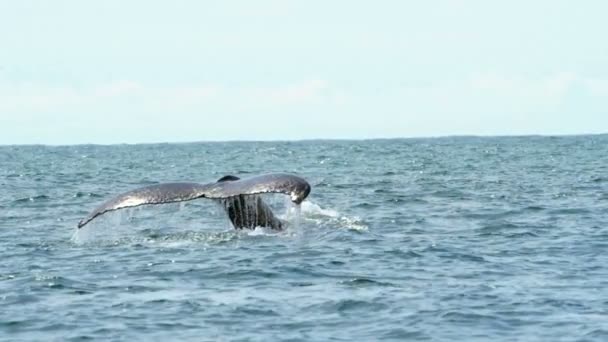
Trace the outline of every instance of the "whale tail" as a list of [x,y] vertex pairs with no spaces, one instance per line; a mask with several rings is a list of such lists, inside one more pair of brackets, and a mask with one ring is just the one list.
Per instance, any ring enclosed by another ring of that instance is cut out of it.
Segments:
[[217,199],[222,203],[234,227],[238,229],[247,228],[251,229],[258,226],[276,229],[281,229],[283,224],[272,212],[267,204],[257,195],[265,193],[280,193],[289,195],[293,203],[300,204],[310,193],[311,188],[307,181],[295,175],[285,174],[269,174],[243,179],[230,175],[224,176],[216,182],[207,184],[189,183],[169,183],[157,184],[132,190],[119,195],[102,204],[94,210],[86,217],[77,224],[79,229],[97,217],[107,212],[136,206],[180,202],[203,198]]

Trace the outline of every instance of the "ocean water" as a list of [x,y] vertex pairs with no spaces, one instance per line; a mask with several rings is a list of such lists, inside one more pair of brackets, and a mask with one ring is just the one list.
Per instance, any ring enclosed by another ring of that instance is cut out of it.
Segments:
[[[406,139],[357,141],[248,142],[93,146],[2,146],[0,154],[0,341],[68,341],[91,340],[118,341],[424,341],[608,341],[608,135],[594,136]],[[228,173],[243,177],[270,172],[291,172],[306,178],[312,186],[312,193],[299,208],[280,195],[265,195],[265,199],[290,226],[285,232],[234,231],[219,206],[209,200],[123,210],[102,216],[78,232],[75,224],[97,205],[120,192],[158,182],[183,181],[211,182]]]

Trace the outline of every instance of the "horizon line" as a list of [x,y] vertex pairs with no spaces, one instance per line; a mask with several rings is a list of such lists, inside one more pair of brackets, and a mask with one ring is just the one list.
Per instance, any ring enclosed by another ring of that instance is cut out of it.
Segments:
[[506,134],[502,135],[468,134],[463,134],[427,136],[406,136],[384,137],[362,138],[313,138],[291,139],[270,139],[266,140],[244,139],[208,140],[184,141],[167,141],[137,142],[131,143],[127,142],[105,143],[85,143],[63,144],[30,143],[20,144],[6,144],[0,143],[0,147],[21,146],[35,146],[56,147],[79,146],[109,146],[132,145],[189,144],[220,143],[281,143],[292,142],[345,141],[365,141],[388,140],[425,140],[438,139],[461,138],[480,138],[484,139],[497,138],[512,138],[535,137],[549,138],[554,137],[570,137],[597,136],[608,135],[608,131],[601,133],[569,133],[547,134]]

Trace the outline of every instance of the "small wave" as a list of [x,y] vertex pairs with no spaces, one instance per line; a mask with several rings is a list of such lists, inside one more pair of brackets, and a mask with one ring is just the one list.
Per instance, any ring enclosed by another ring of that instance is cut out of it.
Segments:
[[328,312],[340,312],[344,313],[349,312],[357,312],[361,311],[370,312],[380,311],[386,309],[387,305],[386,304],[372,301],[359,300],[351,299],[341,299],[343,300],[332,301],[321,304],[320,306]]
[[406,251],[404,251],[400,249],[393,249],[386,252],[385,253],[401,258],[405,259],[418,258],[422,257],[423,255],[410,250]]
[[44,274],[38,274],[34,276],[33,281],[39,285],[36,285],[53,290],[69,290],[75,294],[87,294],[91,293],[96,289],[96,285],[78,281],[64,277],[60,276]]
[[172,232],[165,233],[149,230],[132,231],[128,232],[98,231],[89,227],[75,231],[71,239],[72,243],[79,245],[85,245],[95,247],[103,247],[125,245],[156,246],[167,248],[177,248],[186,247],[199,244],[210,245],[220,245],[233,242],[239,239],[242,234],[235,230],[219,232],[206,232],[194,231]]
[[0,274],[0,281],[8,280],[12,280],[15,279],[16,276],[13,274]]
[[395,286],[394,284],[386,282],[382,282],[373,280],[368,278],[356,278],[349,280],[340,282],[341,284],[354,287],[360,287],[377,286],[390,287]]
[[519,232],[505,235],[507,236],[505,237],[511,238],[515,238],[534,237],[539,237],[539,235],[532,232],[527,231],[525,232]]
[[21,329],[26,327],[36,325],[34,324],[38,321],[36,320],[9,320],[5,321],[0,321],[0,327],[3,327],[9,329]]
[[88,192],[79,192],[81,191],[77,192],[72,196],[75,198],[87,197],[98,198],[103,196],[101,195],[96,193]]
[[339,227],[357,231],[367,231],[369,226],[358,217],[350,217],[342,215],[337,211],[332,209],[325,209],[314,203],[306,200],[301,206],[302,215],[304,219],[313,221],[318,224],[328,223]]
[[585,334],[585,336],[593,338],[598,338],[598,339],[602,338],[607,339],[608,337],[608,329],[595,329]]
[[314,286],[315,284],[311,282],[289,282],[289,285],[296,287],[305,287]]
[[244,307],[239,307],[235,309],[235,313],[240,313],[248,315],[251,315],[255,317],[276,317],[280,316],[276,311],[269,309],[254,308]]
[[441,317],[451,322],[460,322],[465,323],[474,322],[476,323],[480,321],[487,320],[495,320],[496,318],[495,316],[472,313],[459,312],[455,311],[451,311],[441,315]]
[[15,173],[11,173],[7,175],[6,174],[6,178],[19,178],[24,176],[24,174]]
[[21,198],[15,200],[12,202],[16,204],[19,203],[35,202],[40,201],[45,201],[49,199],[50,199],[50,197],[46,195],[38,195],[36,196]]
[[573,207],[575,208],[567,208],[551,210],[550,214],[560,215],[581,214],[585,214],[590,212],[590,210],[586,208],[578,207],[579,208]]
[[367,202],[363,202],[354,205],[355,208],[371,209],[378,208],[379,206],[379,205]]
[[533,206],[529,206],[525,208],[524,209],[524,210],[531,211],[542,211],[546,209],[546,208],[542,206],[538,206],[532,205]]
[[483,263],[487,262],[486,259],[480,256],[475,255],[471,254],[459,253],[447,253],[439,256],[442,258],[449,259],[455,259],[465,261],[469,261],[477,263]]
[[397,328],[387,332],[382,335],[382,338],[394,340],[431,340],[431,338],[422,332],[416,331],[408,331],[401,328]]
[[520,228],[520,226],[514,223],[508,221],[502,220],[498,220],[496,221],[491,221],[487,223],[479,229],[481,236],[502,235],[506,232],[511,230]]

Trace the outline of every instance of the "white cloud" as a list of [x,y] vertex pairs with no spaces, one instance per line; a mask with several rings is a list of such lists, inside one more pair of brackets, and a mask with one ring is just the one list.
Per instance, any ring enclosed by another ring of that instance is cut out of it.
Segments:
[[496,73],[477,74],[467,78],[453,81],[436,83],[422,87],[405,88],[400,95],[417,104],[416,108],[421,111],[439,113],[442,117],[447,117],[451,114],[459,114],[463,117],[490,117],[494,112],[496,117],[500,112],[513,117],[524,115],[537,115],[561,111],[565,101],[571,101],[573,92],[596,96],[599,103],[606,103],[600,96],[608,92],[608,80],[586,78],[570,72],[564,72],[542,77],[527,77],[520,75],[508,75]]
[[585,86],[586,90],[587,88],[591,94],[597,96],[608,96],[608,80],[594,79],[584,79],[583,82]]
[[85,94],[84,96],[92,97],[96,98],[101,97],[113,97],[117,96],[133,94],[143,90],[143,86],[137,82],[125,80],[115,82],[111,83],[102,85],[94,88],[89,94]]
[[38,111],[43,112],[47,110],[63,109],[67,110],[71,109],[75,106],[83,106],[90,105],[98,101],[112,101],[112,98],[133,95],[143,90],[143,87],[138,83],[130,81],[119,81],[111,83],[104,84],[86,89],[82,89],[72,86],[57,86],[25,84],[11,85],[0,85],[0,110],[4,112],[12,112],[16,114],[25,111]]
[[243,91],[244,98],[247,98],[247,105],[260,106],[278,106],[299,104],[312,103],[318,103],[326,100],[331,90],[327,82],[323,80],[316,79],[312,80],[308,80],[298,83],[284,86],[247,89]]
[[500,92],[506,95],[531,96],[539,96],[543,98],[552,97],[559,97],[564,95],[579,79],[575,74],[565,72],[543,78],[528,78],[520,76],[515,76],[495,74],[483,74],[472,77],[469,84],[475,89]]
[[[22,85],[14,86],[0,86],[0,110],[7,112],[12,111],[42,111],[61,109],[68,109],[74,106],[81,106],[84,111],[90,106],[101,103],[108,106],[113,103],[122,104],[121,100],[129,98],[131,102],[146,107],[150,104],[157,106],[197,106],[214,101],[223,101],[225,105],[231,107],[235,104],[243,106],[271,106],[298,105],[309,103],[319,103],[331,99],[331,90],[328,82],[318,79],[312,79],[293,84],[270,87],[249,87],[229,88],[218,85],[201,85],[166,87],[147,86],[139,82],[123,80],[86,88],[79,88],[72,86],[61,86],[63,87]],[[336,101],[344,101],[344,96],[336,95]]]

